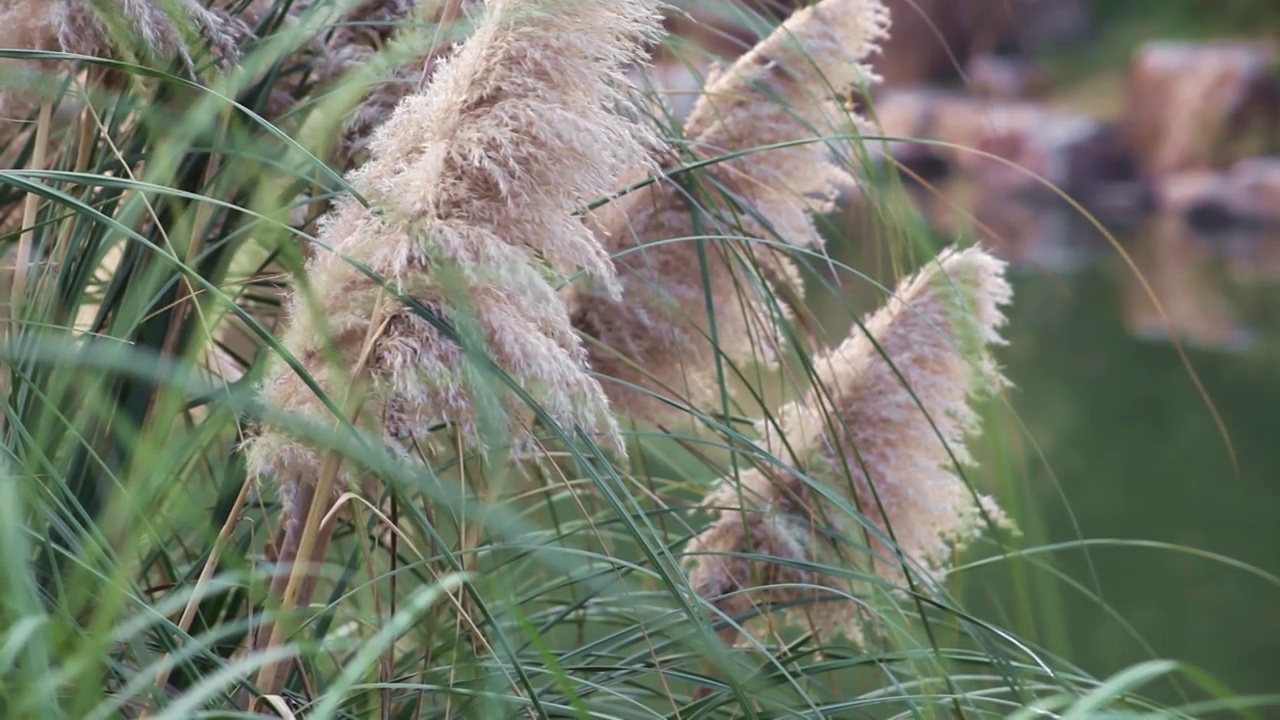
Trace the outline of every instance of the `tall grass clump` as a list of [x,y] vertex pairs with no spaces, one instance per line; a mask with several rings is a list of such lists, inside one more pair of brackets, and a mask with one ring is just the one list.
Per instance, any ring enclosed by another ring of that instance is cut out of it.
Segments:
[[841,97],[876,80],[862,60],[874,52],[887,27],[887,12],[878,1],[844,0],[823,2],[801,10],[741,58],[709,80],[682,129],[684,153],[667,163],[698,165],[699,173],[679,174],[633,193],[599,213],[598,225],[616,254],[626,292],[620,301],[585,290],[576,304],[575,323],[592,339],[592,365],[614,380],[608,385],[620,410],[653,421],[668,420],[683,405],[720,404],[723,381],[754,361],[772,362],[789,347],[784,327],[792,315],[778,290],[796,288],[800,277],[785,248],[820,249],[823,244],[811,216],[832,211],[836,198],[853,185],[846,151],[843,164],[834,164],[822,137],[848,135],[856,119],[845,108]]
[[[478,448],[524,442],[530,433],[527,402],[536,402],[548,420],[623,447],[599,382],[587,374],[585,354],[550,280],[582,269],[609,285],[614,271],[605,252],[573,211],[610,190],[618,172],[644,158],[640,128],[617,114],[625,86],[624,63],[638,59],[640,43],[655,35],[659,18],[652,3],[528,2],[497,0],[458,53],[437,70],[426,93],[406,97],[374,134],[369,160],[347,179],[366,202],[345,198],[321,224],[317,241],[323,248],[306,267],[306,282],[285,306],[289,324],[281,344],[301,365],[300,371],[280,361],[267,370],[262,399],[274,408],[320,420],[329,415],[328,398],[343,398],[342,408],[365,433],[402,454],[422,453],[432,445]],[[249,474],[275,482],[285,500],[286,556],[316,543],[312,531],[324,513],[309,509],[316,500],[326,504],[335,487],[336,465],[325,466],[323,450],[270,427],[249,442]],[[472,355],[483,354],[517,387],[507,391]],[[339,489],[355,482],[345,471]]]
[[7,718],[813,717],[1079,714],[1157,710],[1135,690],[1184,668],[1154,661],[1103,681],[964,608],[947,587],[968,545],[1008,562],[1011,518],[970,478],[975,459],[965,450],[1005,384],[992,354],[1011,296],[1003,264],[978,247],[949,247],[889,292],[884,305],[829,349],[809,330],[806,291],[815,280],[859,276],[828,254],[820,217],[879,190],[860,182],[864,123],[848,101],[875,81],[871,63],[890,20],[879,0],[821,0],[800,10],[708,81],[688,119],[675,118],[644,79],[665,9],[657,0],[119,0],[0,1],[0,247],[4,260],[0,512],[0,716]]
[[[955,551],[985,531],[988,523],[1006,523],[993,499],[976,495],[959,476],[960,466],[972,463],[964,441],[978,430],[978,417],[967,401],[1001,386],[1002,380],[986,348],[1004,319],[998,308],[1011,298],[1001,262],[977,249],[948,250],[915,278],[905,281],[886,306],[860,325],[859,331],[836,348],[813,357],[815,386],[802,398],[779,409],[774,422],[763,429],[772,456],[794,458],[794,468],[761,467],[722,482],[703,502],[718,510],[719,519],[695,538],[689,551],[696,556],[691,581],[700,594],[739,616],[754,605],[749,591],[757,584],[780,603],[830,586],[829,601],[816,608],[800,606],[821,636],[839,632],[860,640],[865,621],[858,609],[869,590],[849,581],[881,576],[896,580],[946,570]],[[787,564],[771,568],[756,567],[755,545]],[[853,602],[838,602],[842,591]]]

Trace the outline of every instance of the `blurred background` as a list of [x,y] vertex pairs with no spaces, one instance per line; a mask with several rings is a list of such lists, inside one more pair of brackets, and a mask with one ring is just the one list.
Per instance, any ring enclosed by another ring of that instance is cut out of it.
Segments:
[[[890,0],[894,35],[874,64],[885,81],[873,90],[873,113],[889,139],[868,149],[897,159],[903,180],[871,170],[867,182],[881,186],[831,222],[832,255],[889,286],[900,268],[888,240],[919,220],[940,244],[967,237],[997,249],[1015,268],[1015,298],[1002,359],[1015,388],[987,434],[976,483],[994,489],[1024,526],[1026,554],[965,568],[956,579],[969,608],[1102,676],[1156,656],[1196,665],[1239,694],[1280,693],[1280,443],[1280,85],[1280,2],[1269,0]],[[689,1],[672,25],[688,45],[664,59],[658,78],[671,92],[696,89],[711,59],[736,57],[772,13],[783,18],[790,8],[781,3]],[[883,294],[865,281],[844,282],[814,303],[834,342],[849,330],[850,313],[875,308]],[[1153,693],[1176,703],[1188,689],[1169,685]]]

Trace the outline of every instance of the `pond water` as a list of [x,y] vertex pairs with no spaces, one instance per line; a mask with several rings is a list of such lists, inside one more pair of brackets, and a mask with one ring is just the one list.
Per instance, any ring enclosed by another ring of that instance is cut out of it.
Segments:
[[[1280,233],[1220,230],[1212,234],[1194,231],[1180,218],[1154,218],[1119,224],[1117,238],[1133,266],[1076,210],[1064,205],[1028,203],[1007,199],[969,210],[983,228],[974,232],[1011,261],[1015,298],[1000,358],[1015,388],[1006,395],[1012,411],[995,412],[978,453],[983,463],[974,480],[1000,497],[1027,533],[1018,546],[1032,548],[1089,539],[1087,554],[1077,546],[989,564],[956,575],[956,585],[970,609],[1100,676],[1153,657],[1182,660],[1208,672],[1236,693],[1280,693],[1280,584],[1214,558],[1214,554],[1280,576],[1280,314]],[[882,237],[851,233],[862,239],[833,248],[837,256],[888,284],[894,277]],[[833,332],[847,332],[848,311],[830,312]],[[1163,701],[1178,701],[1179,687],[1148,688]],[[1147,297],[1148,287],[1162,301],[1164,317]],[[950,236],[959,228],[931,213]],[[1185,358],[1170,339],[1170,327],[1183,342]]]

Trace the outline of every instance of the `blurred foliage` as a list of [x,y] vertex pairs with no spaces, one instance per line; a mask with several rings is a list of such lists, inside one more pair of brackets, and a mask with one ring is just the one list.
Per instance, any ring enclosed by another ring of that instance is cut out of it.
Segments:
[[1109,0],[1092,0],[1091,8],[1094,30],[1074,43],[1052,48],[1047,53],[1050,70],[1059,83],[1066,83],[1088,79],[1093,75],[1127,65],[1133,50],[1143,43],[1155,40],[1200,40],[1229,37],[1246,37],[1266,40],[1280,37],[1280,3],[1272,0]]
[[1212,2],[1204,0],[1093,0],[1092,10],[1101,27],[1111,29],[1116,27],[1143,28],[1155,35],[1194,36],[1225,34],[1259,34],[1280,28],[1280,4],[1271,0],[1219,0]]

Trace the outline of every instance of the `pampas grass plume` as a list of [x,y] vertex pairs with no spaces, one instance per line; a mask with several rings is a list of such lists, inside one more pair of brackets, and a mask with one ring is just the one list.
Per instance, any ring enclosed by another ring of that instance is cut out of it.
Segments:
[[[644,0],[493,0],[472,37],[440,66],[426,92],[406,98],[373,136],[369,160],[348,179],[372,206],[343,200],[320,227],[321,248],[307,265],[314,303],[300,292],[289,302],[290,323],[282,342],[331,397],[341,399],[350,385],[349,374],[368,343],[366,425],[394,451],[431,440],[430,432],[442,422],[454,426],[465,448],[480,446],[477,387],[467,380],[473,372],[461,349],[423,318],[391,297],[346,259],[357,260],[448,321],[475,326],[493,360],[557,422],[594,435],[605,444],[621,449],[620,435],[601,387],[587,372],[584,351],[550,279],[584,270],[606,285],[615,283],[611,260],[575,212],[611,190],[620,170],[645,161],[649,137],[616,111],[625,103],[625,66],[642,58],[642,45],[658,36],[656,3]],[[268,427],[249,445],[249,466],[254,475],[274,478],[286,490],[315,480],[321,460],[318,448]],[[274,407],[323,422],[327,411],[301,378],[281,362],[269,369],[261,394]],[[499,393],[516,441],[529,437],[527,406],[503,388]],[[322,353],[327,337],[333,337],[342,366],[328,368]]]
[[[136,47],[146,53],[145,61],[160,62],[176,56],[192,65],[193,40],[203,38],[222,61],[234,61],[239,55],[239,43],[248,33],[247,26],[228,13],[211,10],[197,0],[117,0],[113,2],[88,0],[0,0],[0,47],[55,51],[99,57],[127,57]],[[0,90],[0,118],[9,121],[28,115],[37,102],[31,99],[29,91],[39,87],[43,76],[57,75],[60,63],[48,60],[34,61],[0,59],[0,70],[10,75]],[[128,48],[120,44],[132,40]],[[171,16],[170,7],[179,11]]]
[[[618,262],[627,297],[616,303],[585,290],[578,299],[574,322],[592,339],[591,364],[603,374],[622,380],[607,386],[618,409],[655,421],[670,419],[673,408],[628,383],[664,395],[674,392],[696,403],[716,397],[717,350],[730,362],[772,361],[783,341],[777,323],[786,317],[786,307],[771,307],[777,285],[798,286],[797,270],[783,253],[756,243],[720,239],[708,241],[705,265],[693,237],[711,235],[758,238],[805,248],[822,248],[811,215],[830,211],[838,194],[854,182],[848,171],[830,162],[828,144],[821,141],[756,152],[769,145],[846,134],[851,118],[839,95],[876,79],[862,61],[886,34],[887,14],[879,0],[824,0],[796,12],[780,27],[707,84],[684,129],[689,149],[696,158],[711,159],[740,154],[697,171],[716,189],[691,199],[687,190],[672,182],[654,184],[625,198],[596,216],[612,252],[626,254]],[[707,312],[707,294],[712,298],[714,318]],[[699,204],[713,212],[694,210]]]
[[[779,411],[776,429],[766,430],[768,450],[779,457],[796,456],[797,470],[826,486],[821,494],[796,472],[748,470],[739,481],[725,480],[704,502],[718,509],[718,519],[689,546],[694,558],[691,580],[696,591],[730,611],[741,611],[754,600],[777,602],[812,596],[819,587],[848,589],[848,583],[829,574],[755,561],[732,553],[756,553],[791,561],[850,567],[855,548],[836,545],[825,537],[851,538],[858,547],[868,538],[873,557],[858,565],[892,581],[901,581],[903,571],[944,572],[952,556],[988,528],[988,520],[1007,527],[1009,521],[991,498],[974,494],[956,468],[973,462],[964,442],[979,431],[979,419],[969,401],[1005,384],[987,348],[1001,342],[998,330],[1005,320],[999,308],[1012,298],[1003,263],[980,249],[948,250],[914,277],[902,282],[888,303],[834,350],[814,358],[816,380],[807,395]],[[810,615],[819,630],[859,636],[853,602],[826,603]],[[759,579],[805,584],[807,588],[769,588],[753,596],[732,593],[766,585]],[[871,531],[828,497],[840,497],[875,527]]]
[[245,26],[228,13],[211,10],[198,0],[116,0],[112,1],[64,0],[60,3],[52,2],[53,18],[61,48],[67,52],[89,55],[98,55],[110,52],[121,38],[112,38],[111,25],[119,22],[120,29],[131,35],[140,49],[159,60],[178,55],[191,65],[195,39],[204,38],[221,59],[233,60],[239,56],[239,41],[249,32]]

